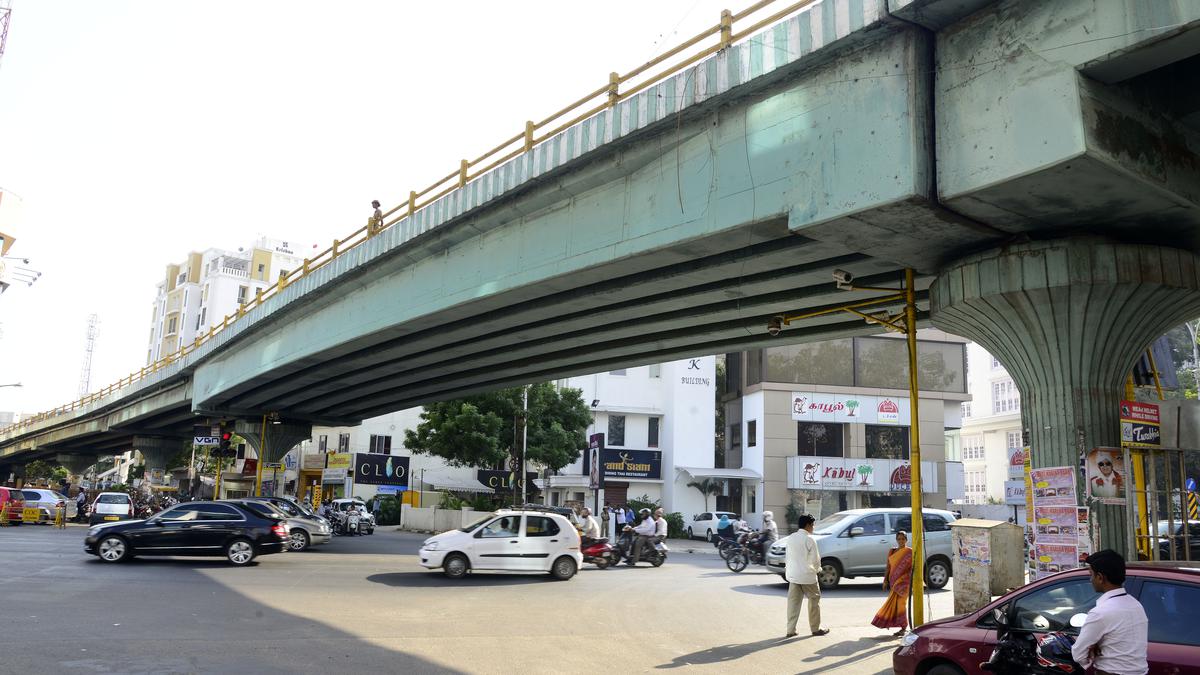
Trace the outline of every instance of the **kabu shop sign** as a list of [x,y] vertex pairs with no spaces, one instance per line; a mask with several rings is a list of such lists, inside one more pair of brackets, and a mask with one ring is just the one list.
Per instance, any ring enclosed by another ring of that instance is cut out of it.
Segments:
[[409,483],[409,457],[405,457],[371,453],[355,453],[354,458],[354,480],[356,484],[396,486],[406,489]]
[[661,451],[629,450],[603,448],[601,452],[601,469],[605,479],[661,479]]
[[791,416],[793,420],[805,422],[836,422],[907,426],[910,421],[910,406],[908,397],[866,396],[808,392],[792,392]]

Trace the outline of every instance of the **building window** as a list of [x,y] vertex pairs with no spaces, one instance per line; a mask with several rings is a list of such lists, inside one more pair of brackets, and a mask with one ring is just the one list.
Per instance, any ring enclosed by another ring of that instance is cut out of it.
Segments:
[[186,272],[179,274],[177,281],[177,285],[185,283],[187,278],[187,274]]
[[206,317],[206,307],[202,307],[201,314],[200,325],[206,325],[207,320]]
[[626,376],[626,369],[616,369],[618,370],[613,370],[609,372],[610,375],[617,376]]
[[971,402],[961,402],[961,415],[963,419],[967,419],[971,417]]
[[997,358],[993,356],[991,359],[991,366],[993,370],[1003,369],[1003,367]]
[[747,422],[747,430],[746,443],[747,447],[756,447],[757,443],[757,436],[756,432],[757,422],[756,420],[751,420]]
[[369,440],[369,453],[391,455],[391,445],[392,437],[389,435],[377,435],[371,434]]
[[239,286],[237,298],[237,302],[240,304],[246,304],[249,290],[249,286]]
[[909,426],[865,425],[866,445],[866,458],[905,460],[909,458],[910,442]]
[[965,436],[962,441],[963,447],[963,461],[983,461],[985,457],[984,437],[981,435]]
[[195,330],[198,331],[202,322],[202,315],[197,315]]
[[167,334],[170,335],[175,333],[177,328],[177,318],[173,316],[169,319]]
[[[859,386],[908,390],[908,359],[905,341],[887,338],[855,338],[854,343],[855,357],[855,384]],[[917,346],[918,366],[918,375],[921,390],[966,393],[964,344],[920,341]]]
[[661,364],[653,364],[649,366],[649,378],[656,379],[661,378]]
[[986,472],[982,470],[965,472],[964,478],[965,484],[965,491],[968,502],[972,504],[982,504],[986,502]]
[[763,374],[762,366],[764,355],[764,351],[760,349],[745,351],[746,359],[745,371],[746,377],[746,386],[750,386],[761,383]]
[[765,351],[767,381],[809,384],[854,385],[854,352],[852,339],[847,339],[821,341],[812,343],[769,347]]
[[998,414],[1012,412],[1016,412],[1020,410],[1020,404],[1019,393],[1015,384],[1010,378],[992,383],[992,414]]
[[328,435],[320,435],[318,441],[318,448],[321,453],[327,452],[328,446]]
[[655,417],[649,417],[648,437],[647,446],[651,448],[659,447],[660,425],[661,418]]
[[608,445],[617,446],[625,446],[625,425],[626,419],[624,415],[608,415],[608,428],[607,441]]
[[740,423],[737,423],[729,425],[727,433],[729,440],[729,446],[731,451],[738,452],[742,451],[742,440],[741,427]]
[[338,452],[348,452],[350,448],[350,434],[346,433],[341,433],[343,434],[339,434],[338,445]]
[[258,264],[257,267],[257,272],[261,274],[265,272],[265,265],[263,264]]
[[798,455],[809,456],[844,457],[844,425],[840,423],[806,422],[797,422],[798,428]]
[[1006,433],[1006,449],[1017,449],[1023,447],[1022,440],[1022,434],[1020,430],[1011,430]]

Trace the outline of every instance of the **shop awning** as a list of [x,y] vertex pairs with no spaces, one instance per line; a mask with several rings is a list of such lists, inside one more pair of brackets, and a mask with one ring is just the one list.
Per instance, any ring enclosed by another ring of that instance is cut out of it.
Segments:
[[484,485],[477,480],[472,478],[442,477],[426,475],[423,480],[424,487],[451,491],[485,493],[494,494],[494,490]]
[[743,468],[708,468],[686,467],[677,467],[677,470],[685,472],[697,479],[708,478],[733,479],[736,480],[760,480],[762,477],[759,473],[751,469]]

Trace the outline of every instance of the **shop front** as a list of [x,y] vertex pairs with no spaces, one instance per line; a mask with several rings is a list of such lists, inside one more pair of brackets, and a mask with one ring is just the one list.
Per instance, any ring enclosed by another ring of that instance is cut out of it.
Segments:
[[[908,460],[831,457],[794,456],[787,458],[787,487],[797,508],[818,518],[843,510],[857,508],[908,507],[911,503],[911,464]],[[938,475],[936,462],[921,461],[921,493],[930,495],[938,492]]]

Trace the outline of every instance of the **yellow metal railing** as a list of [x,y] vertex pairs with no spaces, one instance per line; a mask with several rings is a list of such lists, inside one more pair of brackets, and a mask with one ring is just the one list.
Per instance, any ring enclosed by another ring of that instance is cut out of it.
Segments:
[[[463,159],[456,170],[420,191],[410,191],[407,200],[383,213],[383,226],[365,225],[318,254],[265,290],[259,289],[255,296],[191,343],[126,377],[68,404],[36,414],[0,429],[3,433],[79,409],[153,374],[191,353],[253,309],[295,282],[321,268],[370,238],[456,190],[463,188],[472,180],[530,151],[536,146],[575,125],[625,100],[817,1],[801,0],[759,18],[735,33],[734,24],[747,20],[779,0],[761,0],[738,12],[722,11],[718,23],[623,75],[613,71],[605,84],[539,121],[527,120],[523,130],[472,160]],[[715,36],[716,42],[707,46],[701,44]],[[680,60],[668,64],[676,56]]]

